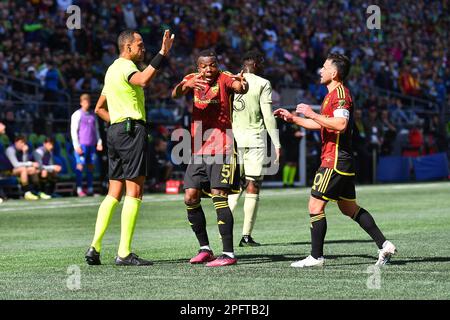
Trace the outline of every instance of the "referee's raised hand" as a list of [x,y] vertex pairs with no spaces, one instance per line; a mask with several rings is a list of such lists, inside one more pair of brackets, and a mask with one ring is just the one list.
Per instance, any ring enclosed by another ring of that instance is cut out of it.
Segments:
[[160,52],[159,53],[164,56],[167,55],[171,48],[174,40],[175,36],[174,34],[170,34],[170,30],[165,30],[163,37],[163,40]]

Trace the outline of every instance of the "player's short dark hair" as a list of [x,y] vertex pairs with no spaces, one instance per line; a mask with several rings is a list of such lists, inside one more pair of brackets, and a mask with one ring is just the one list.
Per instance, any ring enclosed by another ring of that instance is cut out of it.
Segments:
[[327,60],[331,60],[332,64],[334,64],[336,67],[338,74],[339,80],[344,81],[347,77],[349,73],[351,64],[349,58],[346,56],[342,54],[336,53],[331,53],[327,55]]
[[55,144],[55,140],[51,137],[46,137],[44,141],[44,143],[48,143]]
[[257,50],[252,50],[245,53],[242,60],[243,62],[247,62],[252,61],[258,64],[264,62],[264,57],[262,53]]
[[17,135],[16,137],[15,135],[14,142],[16,142],[21,141],[26,142],[26,140],[25,136],[21,135]]
[[134,40],[134,34],[139,32],[131,29],[126,29],[120,33],[117,40],[117,44],[120,52],[122,52],[123,49],[126,42],[128,42],[132,43]]
[[201,57],[213,57],[217,59],[217,55],[214,49],[206,49],[201,51],[200,51],[197,56],[197,60]]

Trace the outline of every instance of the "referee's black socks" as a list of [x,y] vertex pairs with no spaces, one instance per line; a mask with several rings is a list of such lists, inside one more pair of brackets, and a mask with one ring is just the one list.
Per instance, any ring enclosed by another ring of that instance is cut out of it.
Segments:
[[327,223],[325,215],[326,213],[322,212],[318,214],[310,214],[310,218],[311,244],[311,256],[316,259],[323,256],[323,251],[324,241],[327,229]]
[[353,218],[361,227],[363,229],[367,232],[376,243],[379,249],[382,249],[383,244],[386,240],[386,239],[376,224],[373,218],[370,213],[363,208],[360,208]]
[[186,204],[187,208],[187,214],[189,222],[199,242],[200,246],[205,246],[209,245],[208,235],[206,229],[206,222],[205,215],[201,206],[200,201],[196,204]]
[[216,210],[219,232],[221,236],[223,245],[223,252],[234,252],[233,247],[233,229],[234,221],[232,213],[228,205],[228,200],[227,196],[218,195],[214,195],[212,199]]

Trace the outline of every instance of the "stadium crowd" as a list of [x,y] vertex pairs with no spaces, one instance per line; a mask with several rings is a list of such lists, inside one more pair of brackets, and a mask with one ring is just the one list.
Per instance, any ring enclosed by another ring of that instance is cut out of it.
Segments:
[[[279,95],[283,87],[295,87],[299,89],[297,99],[313,104],[319,103],[326,94],[325,88],[318,85],[317,72],[328,52],[333,51],[347,54],[351,58],[352,68],[348,83],[354,95],[355,104],[361,111],[360,131],[362,144],[376,145],[380,152],[387,154],[395,152],[394,142],[405,128],[409,144],[411,128],[420,132],[425,142],[427,135],[431,136],[429,146],[423,143],[423,148],[448,150],[443,120],[436,115],[424,116],[406,104],[405,100],[378,95],[374,86],[434,102],[438,105],[450,105],[450,67],[448,43],[450,1],[415,1],[407,5],[395,0],[380,1],[381,17],[381,30],[367,29],[367,3],[362,0],[321,1],[253,0],[242,1],[220,0],[176,0],[168,2],[163,0],[101,1],[81,0],[19,0],[0,2],[0,120],[7,124],[7,132],[11,140],[18,131],[32,131],[37,127],[42,128],[42,119],[58,115],[57,110],[30,103],[25,105],[11,102],[17,100],[16,93],[22,93],[32,99],[57,102],[67,93],[77,99],[82,92],[100,92],[106,68],[117,58],[116,37],[125,27],[140,31],[146,46],[147,63],[158,50],[159,40],[164,29],[170,28],[177,38],[177,43],[159,77],[146,90],[149,118],[164,123],[182,121],[190,103],[183,98],[176,102],[170,98],[170,90],[184,75],[194,70],[194,58],[201,49],[214,47],[219,55],[221,68],[235,72],[239,71],[242,53],[250,49],[259,49],[265,56],[266,76],[274,86],[274,104],[279,103]],[[69,30],[66,25],[69,14],[65,10],[72,4],[81,7],[81,29]],[[29,119],[36,124],[29,127],[16,125],[18,119]],[[35,89],[35,84],[44,88],[38,93]]]

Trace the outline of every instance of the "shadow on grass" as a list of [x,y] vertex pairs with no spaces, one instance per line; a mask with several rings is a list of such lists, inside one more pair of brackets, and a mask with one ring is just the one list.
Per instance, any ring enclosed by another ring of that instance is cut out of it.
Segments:
[[[307,252],[296,254],[266,254],[262,253],[252,254],[248,254],[244,252],[240,252],[237,256],[239,264],[258,264],[276,262],[290,261],[292,262],[299,259],[305,258],[309,253],[309,247]],[[273,246],[285,246],[310,245],[310,242],[289,242],[285,243],[271,243],[263,244],[258,247],[253,247],[243,248],[242,250],[250,252],[255,249],[262,247]],[[325,241],[325,245],[330,244],[342,244],[365,243],[372,243],[372,240],[332,240],[328,241]],[[328,255],[324,258],[332,260],[342,258],[347,258],[351,257],[356,258],[376,259],[376,257],[368,255],[359,255]],[[178,259],[160,260],[154,262],[157,264],[184,264],[189,263],[189,257],[184,259]]]
[[[247,254],[243,254],[237,255],[238,265],[254,265],[277,262],[293,262],[297,260],[305,258],[309,253],[291,254]],[[343,259],[341,263],[333,264],[327,267],[336,267],[362,265],[371,265],[375,263],[378,256],[365,254],[339,254],[337,255],[325,255],[325,260],[328,261]],[[450,262],[450,257],[425,257],[418,258],[410,257],[404,260],[396,260],[395,257],[390,261],[389,265],[405,265],[411,263],[449,262]],[[155,260],[154,259],[155,265],[174,264],[178,264],[189,265],[189,258],[181,258],[183,259]],[[366,259],[366,262],[355,262],[345,263],[346,259],[350,259],[355,258]]]
[[[302,253],[298,254],[287,254],[283,255],[279,254],[244,254],[238,256],[238,264],[258,264],[276,262],[293,262],[297,260],[305,258],[309,253]],[[325,258],[327,260],[332,260],[344,258],[360,258],[367,259],[371,261],[375,260],[376,262],[376,257],[374,256],[362,254],[347,254],[343,255],[326,255]],[[362,264],[367,264],[366,262]]]
[[[275,254],[237,254],[238,264],[256,264],[276,262],[285,261],[293,261],[297,258],[298,260],[299,254],[289,254],[285,255]],[[180,259],[162,260],[153,261],[157,264],[189,264],[189,258],[184,259]]]
[[[373,243],[373,240],[367,239],[369,240],[328,240],[330,241],[325,240],[325,245],[328,244],[343,244],[362,243]],[[310,242],[289,242],[285,243],[271,243],[261,244],[261,247],[266,246],[282,246],[301,245],[309,245],[312,243]]]
[[405,265],[409,263],[419,263],[438,262],[450,262],[450,257],[408,257],[408,259],[402,260],[396,260],[394,256],[389,264],[392,265]]

